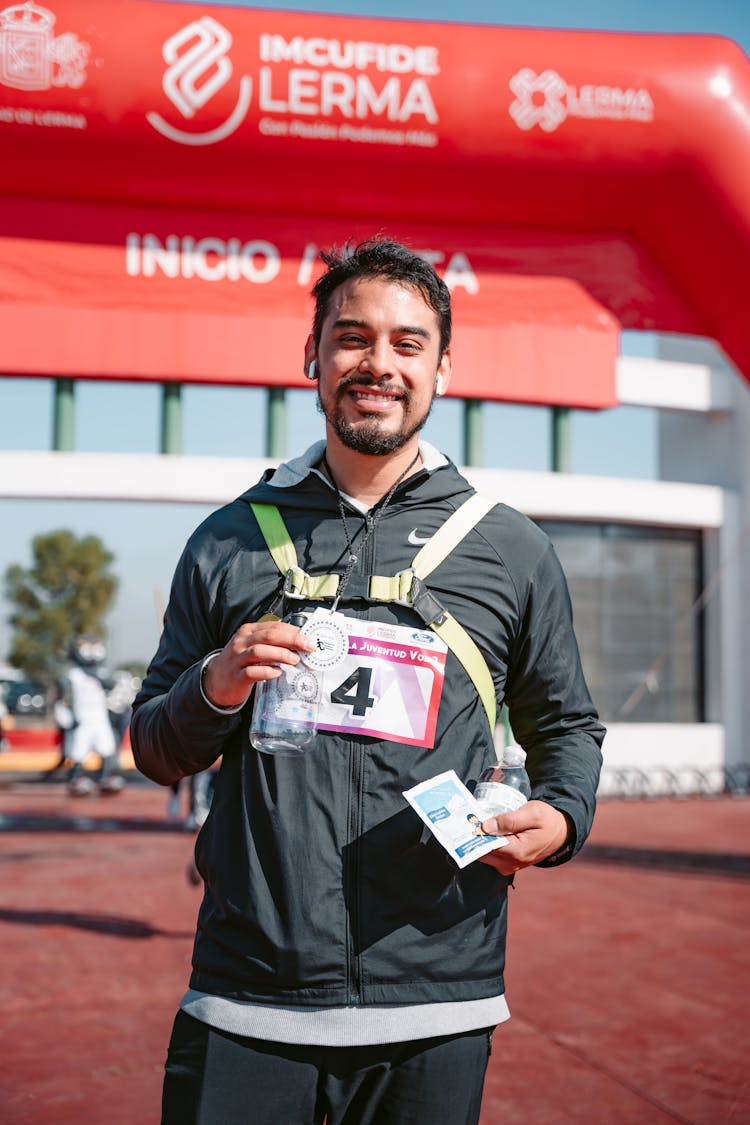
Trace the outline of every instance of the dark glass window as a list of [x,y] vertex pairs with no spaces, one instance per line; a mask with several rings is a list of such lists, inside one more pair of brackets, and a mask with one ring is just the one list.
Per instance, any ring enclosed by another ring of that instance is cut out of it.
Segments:
[[703,684],[702,619],[694,607],[701,588],[701,536],[699,531],[608,524],[538,521],[551,539],[567,576],[573,607],[575,628],[589,689],[604,721],[616,722],[694,722],[703,720]]

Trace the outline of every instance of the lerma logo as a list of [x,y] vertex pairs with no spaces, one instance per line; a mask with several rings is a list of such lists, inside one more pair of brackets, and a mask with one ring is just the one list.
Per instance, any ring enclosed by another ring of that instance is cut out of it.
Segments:
[[523,68],[509,80],[510,88],[517,98],[509,107],[509,113],[520,129],[527,131],[537,125],[545,132],[553,132],[569,117],[618,121],[649,122],[653,120],[655,106],[647,89],[632,87],[624,88],[604,85],[588,84],[577,87],[569,84],[555,70],[547,69],[538,74],[529,68]]
[[[164,42],[162,50],[163,57],[168,66],[161,82],[166,95],[185,120],[190,121],[231,79],[233,70],[228,54],[233,42],[230,32],[209,15],[189,23]],[[147,120],[159,132],[170,140],[187,145],[209,145],[225,139],[237,129],[247,115],[252,93],[252,79],[245,74],[239,81],[239,94],[234,108],[222,124],[205,132],[179,129],[167,122],[159,113],[147,113]]]
[[516,98],[509,109],[510,115],[521,129],[528,130],[537,124],[546,132],[552,132],[562,123],[567,115],[567,110],[562,100],[566,94],[567,84],[554,70],[545,70],[540,76],[528,68],[524,68],[511,78],[509,85]]

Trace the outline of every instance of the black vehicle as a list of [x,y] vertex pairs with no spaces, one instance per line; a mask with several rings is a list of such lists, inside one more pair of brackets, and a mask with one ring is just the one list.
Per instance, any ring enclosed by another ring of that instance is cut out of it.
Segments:
[[8,681],[5,685],[5,703],[10,714],[15,715],[32,715],[45,716],[47,703],[44,686],[29,680]]

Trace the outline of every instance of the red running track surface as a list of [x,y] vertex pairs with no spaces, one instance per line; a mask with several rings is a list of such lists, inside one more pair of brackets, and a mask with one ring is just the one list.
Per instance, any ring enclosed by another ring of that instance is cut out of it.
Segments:
[[[497,1031],[484,1098],[482,1125],[665,1125],[674,1121],[703,1125],[750,1122],[748,1017],[744,1000],[750,975],[750,803],[746,798],[673,802],[602,802],[590,843],[578,859],[559,870],[525,872],[512,892],[507,987],[513,1019]],[[193,928],[200,890],[189,885],[185,873],[194,838],[166,818],[167,790],[132,782],[120,796],[72,799],[60,784],[5,777],[0,785],[0,953],[4,970],[0,976],[0,1116],[6,1125],[128,1125],[158,1121],[162,1066],[173,1014],[188,978]]]

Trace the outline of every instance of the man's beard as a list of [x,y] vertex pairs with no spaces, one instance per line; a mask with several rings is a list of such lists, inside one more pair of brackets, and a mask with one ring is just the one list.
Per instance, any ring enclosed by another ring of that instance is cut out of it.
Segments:
[[[416,419],[410,417],[410,393],[403,389],[399,391],[404,409],[403,422],[400,429],[390,432],[381,432],[381,422],[376,417],[369,421],[349,422],[345,419],[341,407],[341,402],[347,391],[347,382],[339,387],[334,407],[327,413],[320,397],[320,386],[318,385],[316,403],[318,411],[322,413],[344,446],[354,451],[368,455],[383,456],[394,452],[404,447],[424,426],[431,412],[434,400],[434,396],[423,416]],[[356,379],[357,384],[361,385],[361,379]]]

